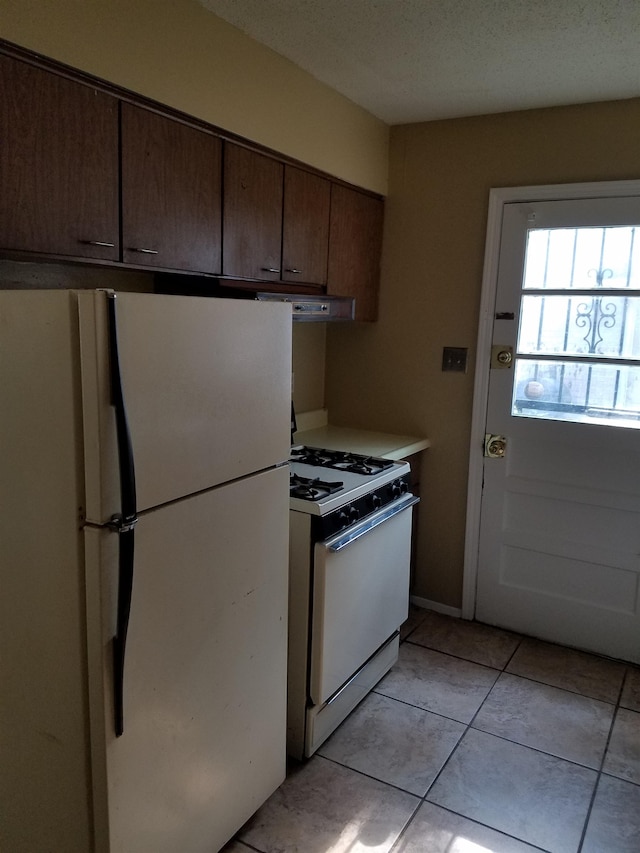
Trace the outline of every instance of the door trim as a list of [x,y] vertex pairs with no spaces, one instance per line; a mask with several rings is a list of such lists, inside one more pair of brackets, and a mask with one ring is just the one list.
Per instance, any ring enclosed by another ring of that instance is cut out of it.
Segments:
[[497,286],[499,257],[504,206],[510,203],[518,203],[630,196],[640,194],[640,180],[618,181],[494,188],[490,189],[477,344],[469,462],[463,579],[462,618],[473,619],[475,615],[483,472],[483,447],[487,410],[491,346],[493,337],[494,310]]

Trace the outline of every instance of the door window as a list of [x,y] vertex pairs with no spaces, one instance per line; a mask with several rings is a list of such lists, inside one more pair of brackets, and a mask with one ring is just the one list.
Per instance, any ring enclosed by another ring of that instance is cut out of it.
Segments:
[[514,376],[512,411],[513,416],[606,424],[640,429],[640,227],[620,227],[528,229],[522,288],[520,318]]

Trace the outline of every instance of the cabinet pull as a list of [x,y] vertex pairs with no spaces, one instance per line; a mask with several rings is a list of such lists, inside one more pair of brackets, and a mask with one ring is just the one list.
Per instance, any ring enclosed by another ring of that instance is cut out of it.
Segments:
[[151,254],[155,255],[159,253],[157,252],[159,251],[146,248],[130,247],[129,246],[128,251],[130,251],[147,254]]
[[291,269],[286,269],[287,274],[288,273],[295,274],[302,274],[302,270],[295,268],[289,268]]
[[92,240],[80,240],[79,242],[85,245],[90,245],[100,247],[105,247],[114,248],[115,244],[111,242]]
[[268,267],[264,267],[260,269],[265,272],[276,273],[280,273],[280,269],[276,268]]

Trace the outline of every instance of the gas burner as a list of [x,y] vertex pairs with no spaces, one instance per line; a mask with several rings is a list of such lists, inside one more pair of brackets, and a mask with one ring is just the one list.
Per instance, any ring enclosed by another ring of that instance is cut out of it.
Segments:
[[349,454],[349,457],[333,463],[330,467],[364,475],[373,475],[392,466],[393,463],[389,461],[367,457],[355,457]]
[[291,457],[292,461],[301,462],[307,464],[323,467],[331,467],[332,458],[335,452],[322,449],[303,446],[299,446],[291,448]]
[[329,495],[339,491],[343,488],[343,482],[339,481],[323,481],[318,478],[308,478],[300,476],[296,474],[291,474],[290,479],[290,496],[304,500],[315,501],[319,500]]
[[390,460],[367,456],[350,452],[300,446],[292,448],[291,455],[292,461],[364,475],[369,476],[377,474],[392,467],[394,463]]

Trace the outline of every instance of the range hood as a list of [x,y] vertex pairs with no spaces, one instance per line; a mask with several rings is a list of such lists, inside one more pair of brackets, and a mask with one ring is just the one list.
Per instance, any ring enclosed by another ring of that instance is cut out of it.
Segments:
[[355,298],[321,294],[315,292],[304,292],[306,288],[290,290],[283,284],[276,283],[272,290],[264,291],[265,282],[221,278],[217,277],[169,273],[157,273],[154,277],[154,291],[160,293],[199,296],[253,299],[261,301],[274,301],[291,303],[293,321],[317,322],[354,321]]
[[351,297],[329,296],[324,295],[265,292],[257,292],[254,297],[260,301],[273,301],[290,303],[292,307],[292,317],[294,321],[319,322],[349,321],[354,319],[355,299]]

